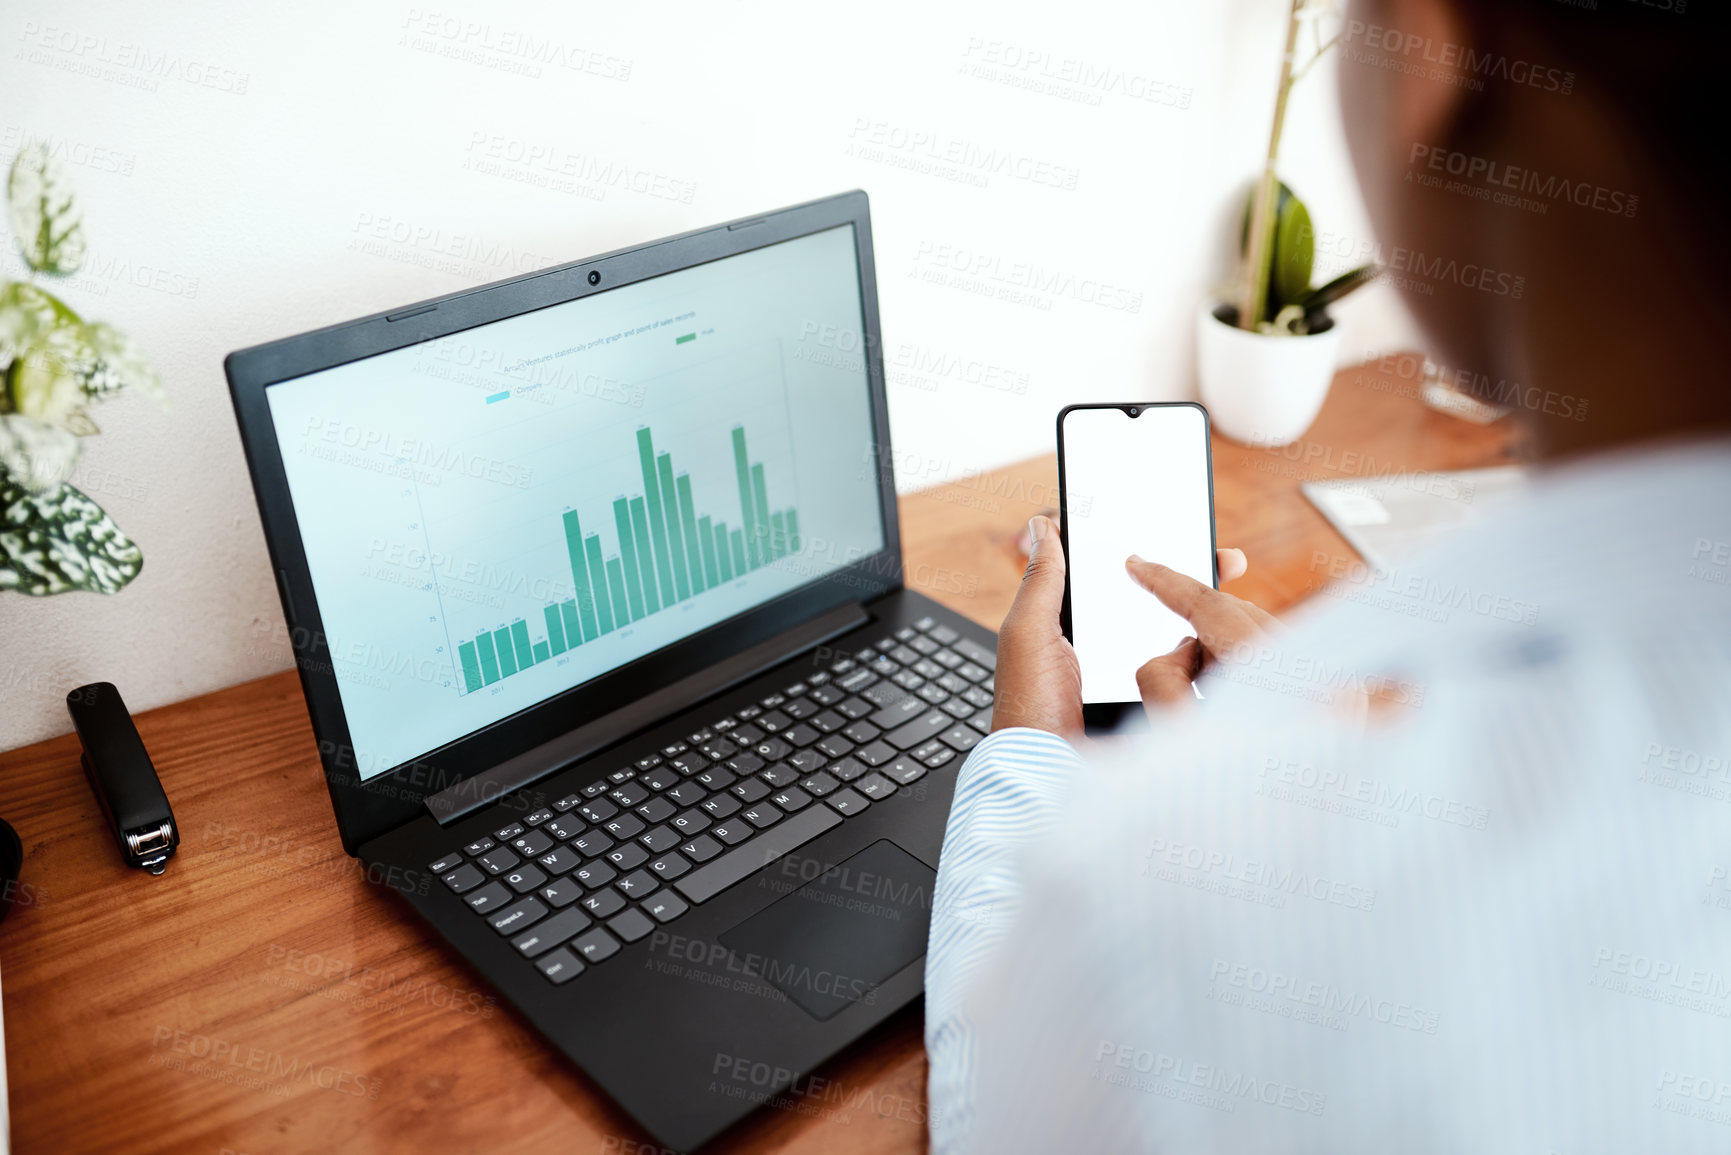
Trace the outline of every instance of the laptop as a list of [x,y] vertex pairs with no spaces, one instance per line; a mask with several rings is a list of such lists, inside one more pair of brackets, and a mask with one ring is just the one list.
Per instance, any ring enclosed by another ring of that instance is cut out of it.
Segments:
[[990,726],[995,636],[903,586],[867,196],[859,190],[583,260],[233,353],[225,367],[342,844],[659,1142],[682,1151],[702,1146],[920,995],[933,882],[957,767]]

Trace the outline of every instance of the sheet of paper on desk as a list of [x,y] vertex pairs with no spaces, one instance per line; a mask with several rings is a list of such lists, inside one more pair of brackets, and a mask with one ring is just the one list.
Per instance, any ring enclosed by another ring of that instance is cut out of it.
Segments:
[[1302,492],[1369,564],[1385,570],[1405,563],[1437,540],[1480,518],[1506,500],[1519,496],[1528,484],[1527,471],[1518,465],[1454,472],[1417,471],[1362,479],[1355,478],[1304,483]]

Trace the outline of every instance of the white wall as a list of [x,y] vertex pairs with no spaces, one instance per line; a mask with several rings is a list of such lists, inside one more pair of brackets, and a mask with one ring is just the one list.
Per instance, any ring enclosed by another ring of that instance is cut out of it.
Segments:
[[[146,553],[143,574],[119,596],[0,597],[0,749],[68,731],[62,695],[85,680],[114,680],[135,710],[152,707],[288,667],[291,661],[220,365],[231,349],[564,260],[857,186],[872,194],[895,445],[907,490],[1050,450],[1055,410],[1074,399],[1193,397],[1192,314],[1207,289],[1226,278],[1241,193],[1263,150],[1286,0],[1128,3],[653,4],[323,2],[268,6],[14,0],[0,19],[0,160],[8,164],[22,141],[45,136],[69,163],[88,213],[89,267],[57,288],[74,307],[135,334],[155,360],[173,400],[168,413],[137,397],[103,407],[75,481],[103,503]],[[1292,108],[1285,167],[1326,235],[1367,236],[1339,137],[1330,70],[1309,78]],[[1349,349],[1397,345],[1408,332],[1394,303],[1374,288],[1349,307]],[[969,184],[931,170],[949,152],[1015,155],[1033,179],[998,171]],[[1009,390],[895,365],[898,358],[989,366]],[[1059,95],[1027,88],[1077,65],[1093,74]],[[615,174],[546,188],[543,165]],[[1021,287],[1026,299],[998,299],[973,290],[1016,291],[1025,265],[1059,288]],[[546,161],[484,165],[494,141],[507,157],[531,148]],[[524,55],[526,37],[558,57]]]

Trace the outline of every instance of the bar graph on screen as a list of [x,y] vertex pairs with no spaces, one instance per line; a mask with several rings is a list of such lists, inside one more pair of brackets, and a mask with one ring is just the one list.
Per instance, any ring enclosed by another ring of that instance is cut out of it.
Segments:
[[651,427],[638,426],[635,437],[642,491],[613,498],[610,508],[569,508],[561,521],[573,596],[542,605],[539,618],[521,617],[501,627],[481,630],[457,645],[462,694],[476,692],[723,586],[799,551],[801,542],[797,507],[770,508],[764,463],[752,460],[744,425],[733,426],[730,436],[736,491],[714,486],[697,493],[689,472],[678,470],[670,452],[657,449]]

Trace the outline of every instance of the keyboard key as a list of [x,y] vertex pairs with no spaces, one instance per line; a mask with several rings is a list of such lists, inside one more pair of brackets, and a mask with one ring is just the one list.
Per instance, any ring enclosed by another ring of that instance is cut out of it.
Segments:
[[934,705],[940,705],[950,698],[950,693],[933,683],[927,683],[918,690],[918,697],[927,704]]
[[788,742],[780,738],[771,737],[753,747],[752,752],[763,760],[753,769],[760,768],[762,764],[781,760],[793,752],[794,747]]
[[710,834],[731,846],[750,838],[755,831],[755,827],[743,819],[730,819],[725,822],[718,824],[711,829]]
[[434,874],[441,875],[454,870],[464,862],[463,858],[460,852],[453,851],[436,859],[429,865],[428,870]]
[[605,889],[595,891],[581,899],[579,905],[597,919],[606,919],[625,907],[626,899],[616,890],[610,887]]
[[850,757],[838,760],[827,767],[828,773],[842,782],[851,782],[865,772],[867,768],[862,762]]
[[500,842],[507,842],[523,833],[524,827],[518,823],[513,823],[494,832],[494,837]]
[[771,795],[770,801],[786,812],[791,813],[798,811],[811,803],[812,797],[805,791],[796,786],[791,786]]
[[682,854],[698,863],[703,863],[715,857],[722,849],[721,845],[712,838],[706,835],[701,835],[681,845],[679,849]]
[[621,939],[627,943],[635,942],[649,933],[653,928],[654,924],[649,917],[639,910],[633,908],[610,920],[607,926]]
[[693,780],[712,791],[724,790],[738,780],[736,776],[723,767],[713,767],[697,776]]
[[934,679],[945,675],[944,667],[927,659],[921,659],[910,666],[913,671],[928,679]]
[[608,781],[613,785],[620,785],[633,779],[637,772],[635,767],[627,766],[608,774]]
[[727,769],[737,775],[743,776],[753,774],[767,764],[764,758],[755,753],[745,752],[726,762]]
[[664,762],[662,756],[656,753],[652,753],[638,759],[635,764],[636,768],[641,771],[649,769]]
[[803,698],[787,702],[781,710],[797,721],[810,716],[818,711],[819,707],[812,702]]
[[579,805],[582,800],[581,794],[571,794],[553,803],[552,807],[558,814],[563,814]]
[[885,682],[873,687],[864,692],[861,697],[880,710],[888,708],[908,698],[908,693],[892,683]]
[[570,908],[541,922],[512,940],[512,944],[524,957],[535,958],[562,944],[574,935],[591,925],[592,921],[588,914],[577,908]]
[[804,790],[817,797],[822,797],[839,788],[840,782],[826,772],[820,772],[807,779],[801,784]]
[[912,752],[913,756],[930,768],[936,768],[953,759],[956,755],[955,751],[939,741],[934,740]]
[[531,896],[523,899],[488,916],[488,923],[500,934],[514,934],[542,918],[548,913],[547,908],[539,901]]
[[633,814],[621,814],[603,825],[609,835],[616,839],[621,840],[632,838],[643,831],[647,825],[642,819]]
[[964,720],[975,712],[975,708],[960,698],[953,698],[941,705],[944,711],[959,720]]
[[959,752],[966,752],[981,740],[978,732],[972,728],[964,725],[956,725],[944,732],[941,736],[942,740]]
[[676,815],[670,825],[683,836],[688,837],[695,835],[708,828],[711,821],[710,817],[700,809],[691,809]]
[[686,912],[689,908],[688,904],[681,899],[670,890],[664,890],[642,903],[642,908],[663,923],[671,921]]
[[730,792],[742,802],[747,804],[754,803],[767,796],[770,787],[758,778],[752,778],[741,781],[730,788]]
[[794,850],[839,824],[842,820],[826,807],[813,807],[765,832],[751,847],[731,851],[687,875],[673,884],[685,898],[694,903],[701,903],[754,874],[768,862]]
[[633,842],[620,844],[604,856],[608,862],[621,871],[628,871],[634,869],[648,859],[648,852],[641,846]]
[[677,806],[666,798],[657,796],[636,807],[635,813],[651,824],[657,824],[665,821],[677,811]]
[[993,711],[989,708],[977,713],[968,719],[968,725],[983,735],[991,733],[992,715]]
[[868,800],[850,788],[845,788],[829,796],[826,800],[835,810],[844,816],[852,816],[864,811],[870,804]]
[[507,904],[513,897],[510,891],[501,883],[493,881],[465,896],[464,901],[476,912],[487,913]]
[[965,660],[959,655],[949,650],[941,650],[931,656],[934,661],[945,668],[954,669],[964,664]]
[[836,705],[836,711],[851,719],[857,719],[868,716],[875,710],[871,704],[860,698],[849,698]]
[[897,750],[906,750],[936,737],[953,724],[953,719],[939,710],[929,710],[918,718],[888,732],[884,737],[884,741]]
[[833,685],[821,685],[810,690],[809,697],[821,706],[831,706],[840,701],[847,695],[845,691]]
[[640,776],[639,781],[650,789],[657,792],[666,790],[680,781],[680,777],[676,770],[666,765],[656,768]]
[[896,790],[896,784],[881,774],[874,772],[861,778],[854,784],[854,788],[871,800],[876,801],[886,798]]
[[956,651],[969,660],[989,669],[995,669],[996,655],[994,651],[968,638],[959,637],[952,642],[947,643]]
[[697,782],[681,782],[678,786],[668,791],[665,796],[681,807],[691,807],[702,801],[708,792],[706,788]]
[[801,750],[788,758],[787,764],[800,774],[806,774],[813,773],[827,763],[828,758],[815,750]]
[[981,682],[991,676],[992,671],[972,662],[960,666],[956,672],[965,678],[973,682]]
[[783,816],[782,812],[775,806],[767,802],[760,802],[743,811],[742,817],[760,829],[766,828],[779,821]]
[[525,858],[533,858],[547,852],[554,844],[554,838],[545,831],[534,829],[511,841],[512,847]]
[[766,731],[751,724],[740,724],[730,735],[732,741],[743,747],[748,747],[762,741],[768,736]]
[[688,777],[701,771],[709,765],[709,759],[697,753],[689,753],[670,760],[669,765],[683,776]]
[[842,736],[855,743],[867,743],[878,737],[881,731],[866,720],[860,720],[851,724],[842,731]]
[[970,704],[978,708],[985,708],[993,705],[993,695],[980,687],[975,686],[962,692],[962,697]]
[[837,679],[837,685],[850,693],[855,693],[871,685],[879,680],[875,674],[863,667],[859,667],[848,672]]
[[952,694],[966,694],[975,688],[964,679],[953,673],[943,673],[936,677],[937,684]]
[[930,629],[930,634],[933,639],[944,645],[953,645],[961,636],[958,632],[947,626],[940,625]]
[[614,841],[605,831],[593,830],[571,842],[571,848],[586,857],[597,857],[604,853],[614,845]]
[[616,815],[620,811],[606,798],[594,798],[578,808],[578,812],[585,820],[594,825],[599,825]]
[[545,902],[555,909],[563,908],[578,900],[584,892],[582,884],[571,878],[561,878],[542,888],[538,893]]
[[827,710],[810,718],[808,725],[824,733],[829,733],[839,729],[847,723],[847,719],[840,714],[832,710]]
[[778,787],[790,785],[798,780],[802,773],[806,772],[788,763],[780,763],[765,770],[758,776],[762,781],[773,787]]
[[929,631],[935,628],[936,624],[935,619],[928,615],[916,620],[913,624],[914,628],[921,631]]
[[655,826],[639,837],[638,842],[652,853],[662,853],[672,849],[680,840],[682,833],[678,833],[666,826]]
[[760,700],[759,704],[764,710],[769,710],[779,706],[785,701],[785,696],[778,694],[771,694]]
[[526,893],[545,883],[548,877],[544,871],[532,864],[524,864],[502,876],[503,880],[517,893]]
[[637,805],[649,797],[651,793],[650,788],[641,782],[633,781],[617,788],[609,792],[608,798],[620,807],[629,808]]
[[896,756],[896,750],[882,741],[875,741],[855,751],[854,757],[869,766],[879,766]]
[[601,779],[582,788],[580,792],[583,799],[593,799],[606,792],[611,784],[605,779]]
[[771,734],[777,733],[785,729],[792,724],[792,719],[785,714],[778,710],[770,710],[757,718],[755,724],[764,731]]
[[561,816],[547,823],[543,828],[547,833],[560,841],[569,841],[580,836],[585,828],[584,822],[576,816]]
[[738,799],[729,794],[719,793],[705,800],[701,805],[701,809],[714,819],[726,819],[738,811],[741,805]]
[[918,635],[912,627],[903,627],[895,633],[894,637],[898,640],[904,642],[910,642],[916,640]]
[[525,816],[523,821],[526,826],[535,827],[549,820],[554,816],[554,812],[548,808],[540,808]]
[[895,675],[893,680],[902,687],[910,691],[916,690],[925,684],[925,680],[910,670],[903,670]]
[[782,735],[786,742],[797,748],[808,746],[817,741],[823,735],[820,731],[809,725],[801,723],[792,727]]
[[920,660],[921,655],[904,644],[898,646],[889,652],[889,656],[895,661],[906,666],[911,666]]
[[498,847],[477,859],[479,863],[489,874],[496,875],[519,864],[522,860],[508,848]]
[[639,898],[647,895],[659,887],[659,879],[647,870],[641,869],[632,872],[619,879],[615,884],[616,888],[629,898]]
[[596,889],[613,881],[618,875],[617,870],[605,860],[599,859],[586,864],[572,876],[587,889]]
[[578,955],[591,964],[597,963],[610,957],[621,949],[618,941],[601,928],[597,927],[581,935],[571,943],[571,947]]
[[819,751],[832,758],[838,758],[850,753],[855,744],[838,734],[827,736],[815,746]]
[[587,967],[567,949],[559,948],[545,955],[536,961],[536,967],[547,979],[556,985],[561,985],[580,974]]
[[900,695],[897,699],[872,714],[869,720],[871,724],[881,730],[890,730],[922,715],[926,709],[925,703],[916,696]]
[[691,869],[691,863],[676,851],[671,851],[650,862],[649,867],[663,882],[679,877]]
[[926,774],[928,768],[914,758],[904,756],[896,759],[882,769],[883,773],[901,785],[908,785]]
[[477,857],[494,848],[498,844],[492,837],[484,837],[469,844],[463,848],[464,853],[472,857]]

